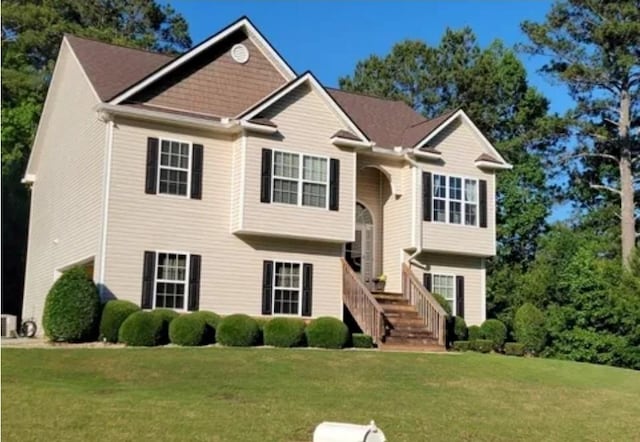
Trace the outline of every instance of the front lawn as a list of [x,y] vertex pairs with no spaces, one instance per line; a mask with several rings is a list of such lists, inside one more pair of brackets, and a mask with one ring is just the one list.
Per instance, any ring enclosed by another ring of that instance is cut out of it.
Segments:
[[89,349],[2,349],[2,442],[39,440],[162,441],[311,441],[312,429],[323,420],[366,423],[373,418],[391,442],[434,440],[559,440],[630,440],[637,438],[640,419],[640,373],[622,369],[560,361],[474,354],[438,355],[349,351],[207,348]]

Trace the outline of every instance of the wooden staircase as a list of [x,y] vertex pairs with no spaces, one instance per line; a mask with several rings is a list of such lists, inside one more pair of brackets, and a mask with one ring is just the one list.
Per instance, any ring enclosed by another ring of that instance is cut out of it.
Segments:
[[384,313],[387,328],[385,338],[379,343],[379,347],[384,350],[436,351],[445,351],[444,346],[440,345],[433,332],[426,327],[423,318],[420,317],[416,308],[408,303],[410,302],[401,293],[385,292],[372,292],[374,297],[380,305]]
[[342,258],[343,276],[343,301],[363,332],[370,335],[379,348],[386,350],[425,351],[445,351],[445,323],[446,313],[429,292],[421,284],[405,263],[402,269],[402,293],[380,292],[370,292],[346,261]]

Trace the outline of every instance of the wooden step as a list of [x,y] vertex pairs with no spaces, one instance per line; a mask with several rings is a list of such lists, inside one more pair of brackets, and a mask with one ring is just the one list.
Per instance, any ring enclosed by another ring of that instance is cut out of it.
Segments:
[[419,317],[416,312],[416,315],[408,317],[396,316],[388,318],[388,322],[395,328],[406,328],[404,327],[413,328],[425,328],[425,325],[423,319]]
[[412,345],[394,344],[382,343],[377,347],[383,351],[411,352],[446,352],[446,348],[437,344],[419,345]]
[[398,297],[403,297],[403,294],[399,292],[395,292],[377,291],[372,291],[370,292],[374,295],[384,295]]
[[410,339],[414,338],[419,339],[432,339],[433,334],[430,330],[424,329],[391,329],[389,332],[389,336],[392,337],[405,338]]
[[384,342],[385,344],[396,345],[416,346],[431,345],[438,345],[437,340],[429,337],[420,338],[416,337],[406,337],[386,336]]
[[381,304],[390,304],[409,305],[408,300],[404,299],[403,297],[399,297],[394,295],[379,294],[375,294],[374,296],[377,301]]
[[402,313],[412,313],[417,315],[417,312],[414,306],[410,305],[396,304],[386,304],[382,306],[385,314]]

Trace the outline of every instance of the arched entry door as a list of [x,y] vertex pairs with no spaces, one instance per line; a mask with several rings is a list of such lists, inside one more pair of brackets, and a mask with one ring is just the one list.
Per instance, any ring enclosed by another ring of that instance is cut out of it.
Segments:
[[374,231],[373,218],[371,213],[362,203],[356,203],[356,210],[355,241],[347,244],[346,251],[346,259],[356,273],[358,273],[365,284],[370,287],[373,284],[374,272],[374,259],[373,255],[374,235]]

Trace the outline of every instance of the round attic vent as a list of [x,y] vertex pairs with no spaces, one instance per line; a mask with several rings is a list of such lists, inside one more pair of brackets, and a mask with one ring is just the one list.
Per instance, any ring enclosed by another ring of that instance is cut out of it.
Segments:
[[246,46],[242,44],[237,44],[232,47],[231,51],[231,55],[234,60],[239,63],[243,64],[247,62],[249,58],[249,52]]

